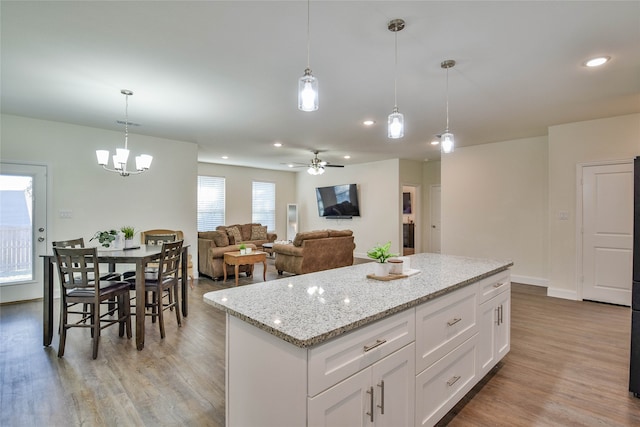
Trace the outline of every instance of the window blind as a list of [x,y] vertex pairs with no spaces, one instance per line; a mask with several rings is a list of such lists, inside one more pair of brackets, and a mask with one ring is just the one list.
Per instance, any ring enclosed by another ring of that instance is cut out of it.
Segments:
[[215,230],[217,226],[225,224],[225,178],[221,177],[203,176],[198,176],[197,205],[197,231],[211,231]]
[[253,181],[252,190],[252,222],[266,225],[268,231],[275,231],[275,205],[276,187],[275,183],[267,182]]

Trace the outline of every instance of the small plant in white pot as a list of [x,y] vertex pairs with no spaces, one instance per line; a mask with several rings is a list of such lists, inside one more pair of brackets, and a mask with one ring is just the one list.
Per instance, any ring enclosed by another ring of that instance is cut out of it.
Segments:
[[244,243],[240,243],[239,246],[240,254],[242,255],[246,254],[246,245]]
[[124,247],[127,248],[135,246],[134,241],[133,243],[133,238],[135,234],[135,230],[134,227],[128,226],[124,226],[119,230],[123,233],[125,241]]
[[394,254],[390,252],[391,243],[390,241],[383,245],[379,243],[367,252],[367,256],[372,259],[376,260],[374,274],[377,276],[387,276],[389,273],[389,265],[386,261],[390,258],[398,256],[398,254]]

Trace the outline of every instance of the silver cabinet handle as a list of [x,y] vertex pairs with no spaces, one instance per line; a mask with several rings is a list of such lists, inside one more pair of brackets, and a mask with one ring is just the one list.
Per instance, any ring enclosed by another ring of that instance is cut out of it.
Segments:
[[455,318],[447,322],[448,327],[449,326],[452,326],[461,321],[463,319],[461,318]]
[[453,376],[448,382],[447,380],[447,384],[448,386],[452,386],[462,377],[460,376]]
[[381,388],[381,401],[380,405],[376,405],[381,409],[381,413],[383,416],[384,412],[384,380],[381,380],[380,384],[377,386]]
[[493,285],[494,288],[498,288],[504,285],[506,283],[504,282],[499,282]]
[[366,415],[370,416],[370,421],[374,423],[374,390],[372,385],[367,392],[370,396],[370,408],[371,408],[370,412],[366,412]]
[[369,346],[364,345],[364,352],[367,352],[387,342],[386,339],[378,339],[375,343]]
[[499,307],[499,315],[500,323],[498,324],[502,324],[503,322],[503,307],[502,303]]

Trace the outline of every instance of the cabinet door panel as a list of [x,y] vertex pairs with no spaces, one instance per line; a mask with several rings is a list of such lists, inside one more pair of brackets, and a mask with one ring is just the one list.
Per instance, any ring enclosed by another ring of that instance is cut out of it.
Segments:
[[497,305],[500,317],[500,323],[497,328],[496,335],[496,363],[504,357],[510,350],[510,309],[511,295],[510,290],[502,294],[497,297]]
[[369,425],[371,417],[365,413],[371,411],[371,397],[367,392],[371,387],[371,369],[365,369],[322,393],[308,400],[308,425],[323,427],[353,427]]
[[415,347],[413,343],[377,363],[372,366],[372,375],[375,394],[375,406],[374,423],[376,427],[386,427],[409,426],[413,424],[414,415],[415,359]]

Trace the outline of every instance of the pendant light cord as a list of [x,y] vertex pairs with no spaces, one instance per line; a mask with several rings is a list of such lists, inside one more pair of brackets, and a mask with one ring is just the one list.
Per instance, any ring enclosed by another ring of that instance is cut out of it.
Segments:
[[307,15],[307,67],[309,70],[310,66],[310,0],[308,0]]
[[448,134],[449,130],[449,68],[447,68],[446,73],[446,124],[446,131]]
[[397,110],[397,66],[398,62],[397,43],[397,30],[398,32],[397,28],[394,32],[395,38],[394,37],[395,43],[395,59],[394,80],[394,109]]

